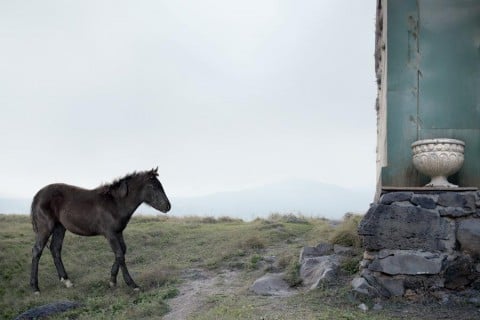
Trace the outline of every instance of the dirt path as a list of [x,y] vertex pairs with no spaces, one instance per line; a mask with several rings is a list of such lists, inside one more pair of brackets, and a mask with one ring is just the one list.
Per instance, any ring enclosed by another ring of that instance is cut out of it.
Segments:
[[[239,271],[222,270],[215,272],[198,269],[190,269],[183,272],[179,277],[183,282],[179,287],[179,295],[167,301],[171,311],[162,318],[168,320],[180,320],[187,319],[196,314],[200,313],[219,296],[237,295],[245,290],[245,280]],[[384,313],[390,318],[401,319],[452,319],[463,320],[478,319],[480,312],[480,305],[464,304],[442,304],[437,301],[414,302],[403,300],[383,300],[379,302]],[[305,308],[304,302],[298,301],[291,306],[286,306],[284,298],[276,296],[257,296],[260,302],[256,306],[259,315],[275,314],[290,319],[302,319]],[[336,292],[322,296],[322,303],[326,306],[337,304],[332,300],[337,300]],[[372,315],[376,315],[378,311],[368,310]],[[358,304],[362,303],[358,299]],[[307,312],[307,316],[312,314]]]
[[162,318],[166,320],[178,320],[187,319],[190,315],[199,310],[203,307],[210,297],[217,295],[226,295],[234,293],[237,288],[241,286],[238,282],[239,273],[235,271],[223,270],[219,272],[212,272],[199,269],[192,269],[184,272],[180,279],[185,281],[179,288],[180,292],[178,296],[168,301],[171,311]]

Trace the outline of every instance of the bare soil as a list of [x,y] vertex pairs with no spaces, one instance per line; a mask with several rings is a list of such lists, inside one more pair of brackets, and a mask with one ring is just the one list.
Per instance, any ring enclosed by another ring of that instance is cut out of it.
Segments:
[[218,272],[214,272],[198,269],[186,270],[182,276],[184,283],[180,286],[178,295],[174,298],[169,300],[170,312],[162,318],[166,320],[173,320],[186,319],[194,313],[199,311],[207,304],[209,299],[218,295],[230,295],[234,294],[239,290],[240,286],[238,282],[239,278],[239,273],[235,271],[225,270]]

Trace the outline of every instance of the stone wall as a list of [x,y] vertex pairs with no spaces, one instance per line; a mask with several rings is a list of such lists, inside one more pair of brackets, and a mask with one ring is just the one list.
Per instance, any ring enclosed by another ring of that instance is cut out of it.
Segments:
[[360,277],[355,279],[352,283],[356,291],[367,294],[387,297],[409,295],[428,292],[434,294],[439,292],[480,290],[480,193],[476,191],[436,191],[427,189],[413,192],[389,192],[382,195],[377,203],[373,204],[361,222],[359,232],[363,239],[365,251],[361,266]]

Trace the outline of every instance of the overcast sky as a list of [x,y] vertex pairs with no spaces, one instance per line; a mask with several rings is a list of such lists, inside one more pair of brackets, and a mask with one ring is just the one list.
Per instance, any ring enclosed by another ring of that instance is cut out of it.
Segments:
[[116,1],[14,1],[0,0],[0,196],[31,197],[40,187],[53,182],[63,182],[91,188],[132,171],[159,167],[160,178],[169,196],[189,196],[250,187],[294,178],[320,181],[347,187],[362,187],[374,190],[376,130],[374,105],[376,93],[373,56],[374,48],[375,1],[353,0],[270,1],[266,0]]

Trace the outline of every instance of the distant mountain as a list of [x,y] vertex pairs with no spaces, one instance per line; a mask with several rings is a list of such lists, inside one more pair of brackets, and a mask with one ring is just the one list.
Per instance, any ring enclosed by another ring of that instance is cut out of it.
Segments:
[[[313,216],[338,219],[348,212],[362,213],[366,211],[373,200],[374,190],[362,189],[356,190],[343,188],[338,186],[305,180],[291,180],[283,182],[238,191],[224,192],[198,197],[171,198],[172,210],[168,214],[180,216],[196,215],[217,217],[228,216],[250,220],[256,217],[265,217],[273,213],[300,213],[306,216]],[[138,211],[145,213],[154,213],[154,210],[146,206],[142,206]]]
[[[175,216],[211,216],[215,217],[228,216],[249,220],[259,217],[265,217],[273,213],[298,213],[308,216],[326,217],[330,219],[338,219],[348,212],[362,213],[366,211],[373,200],[374,191],[367,189],[348,189],[333,185],[307,180],[291,180],[263,186],[230,192],[224,192],[198,197],[171,197],[172,209],[168,214]],[[16,199],[0,198],[0,213],[29,213],[30,199]],[[137,214],[155,214],[160,213],[143,204],[137,211]]]
[[17,198],[7,198],[3,197],[5,198],[0,198],[0,213],[3,214],[28,214],[30,213],[30,209],[31,199]]

